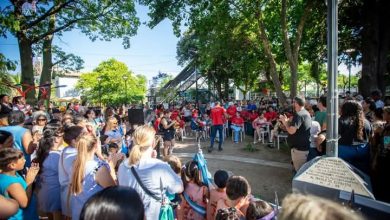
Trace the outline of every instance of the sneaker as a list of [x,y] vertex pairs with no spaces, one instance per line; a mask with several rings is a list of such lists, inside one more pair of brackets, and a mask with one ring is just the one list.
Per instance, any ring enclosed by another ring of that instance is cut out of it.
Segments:
[[208,153],[211,153],[213,150],[213,148],[208,148]]
[[223,148],[218,148],[218,151],[223,151]]

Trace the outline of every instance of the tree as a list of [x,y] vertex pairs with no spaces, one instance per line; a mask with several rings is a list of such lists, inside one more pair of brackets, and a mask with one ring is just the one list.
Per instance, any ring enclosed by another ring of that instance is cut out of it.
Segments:
[[[130,37],[136,34],[136,31],[139,25],[139,21],[136,15],[135,7],[133,1],[112,0],[103,1],[85,0],[72,0],[38,1],[36,11],[27,14],[23,13],[22,6],[26,1],[11,0],[4,8],[0,8],[1,13],[0,18],[0,34],[5,35],[6,31],[10,32],[18,39],[22,76],[22,80],[25,84],[34,85],[32,57],[33,57],[32,46],[40,41],[44,41],[44,48],[47,48],[47,52],[50,52],[50,46],[52,42],[53,35],[77,28],[92,39],[109,40],[113,38],[122,38],[124,47],[128,48],[130,45]],[[35,96],[35,90],[26,95],[29,101],[33,101]],[[44,59],[50,60],[49,53]],[[47,66],[51,66],[50,61]]]
[[[299,61],[299,53],[305,24],[311,14],[311,11],[317,1],[309,1],[305,0],[293,1],[282,0],[282,2],[275,0],[268,1],[258,0],[254,1],[238,0],[204,1],[206,0],[172,2],[149,0],[144,0],[140,2],[148,6],[152,10],[149,14],[152,18],[149,24],[152,28],[165,18],[173,20],[174,30],[178,33],[179,27],[183,22],[189,26],[191,31],[195,32],[203,43],[202,37],[206,37],[215,36],[215,41],[209,41],[205,44],[199,44],[201,47],[212,48],[215,53],[205,53],[199,52],[201,61],[210,64],[205,66],[220,67],[218,66],[229,67],[236,62],[236,59],[227,59],[232,57],[227,50],[232,49],[223,42],[229,42],[235,31],[241,26],[249,27],[247,34],[256,37],[256,44],[260,46],[266,57],[269,77],[272,81],[277,94],[281,103],[286,102],[286,97],[282,90],[282,86],[277,69],[278,64],[284,63],[286,60],[290,68],[291,80],[291,96],[296,95],[297,79],[297,73]],[[220,70],[219,74],[227,74],[228,79],[231,75]],[[219,60],[223,63],[210,65]],[[218,48],[218,45],[223,46]]]
[[[101,62],[98,67],[94,69],[91,73],[82,74],[79,81],[76,86],[77,89],[81,90],[81,94],[96,104],[101,100],[103,104],[110,104],[117,105],[125,103],[126,101],[135,102],[142,101],[146,93],[146,77],[141,75],[134,75],[125,64],[114,59],[111,59]],[[127,76],[126,86],[123,76]],[[124,88],[127,87],[127,92]],[[127,95],[128,100],[125,99]]]
[[13,85],[17,83],[14,76],[8,73],[10,72],[8,71],[12,71],[16,69],[16,62],[8,59],[1,53],[0,54],[0,94],[8,94],[8,95],[12,94],[13,90],[7,85]]

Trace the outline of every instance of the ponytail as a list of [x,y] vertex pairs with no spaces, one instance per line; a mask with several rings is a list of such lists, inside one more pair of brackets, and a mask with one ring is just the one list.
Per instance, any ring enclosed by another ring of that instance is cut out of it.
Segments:
[[153,127],[146,125],[144,125],[136,128],[133,134],[133,140],[135,145],[132,148],[129,157],[129,165],[133,165],[138,164],[144,152],[150,148],[154,139],[155,133],[155,131]]
[[88,154],[93,150],[97,142],[97,140],[95,136],[87,134],[84,134],[79,137],[76,144],[77,151],[78,151],[76,159],[74,163],[72,178],[70,189],[71,194],[76,194],[76,195],[82,192],[82,182],[84,178],[85,171],[85,167]]
[[136,145],[134,146],[133,146],[129,156],[129,165],[134,165],[139,163],[140,159],[145,151],[151,146],[144,146]]

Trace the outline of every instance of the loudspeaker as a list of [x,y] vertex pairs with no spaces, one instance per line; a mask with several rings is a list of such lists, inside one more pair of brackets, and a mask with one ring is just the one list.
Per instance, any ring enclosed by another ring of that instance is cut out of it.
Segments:
[[128,120],[130,124],[144,124],[144,116],[143,109],[128,109]]

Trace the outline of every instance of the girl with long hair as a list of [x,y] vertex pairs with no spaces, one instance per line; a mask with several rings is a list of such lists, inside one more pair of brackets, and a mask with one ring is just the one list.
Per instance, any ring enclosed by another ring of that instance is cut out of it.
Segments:
[[369,165],[369,148],[368,141],[371,136],[372,130],[370,122],[365,118],[362,106],[358,102],[353,100],[349,100],[344,103],[341,108],[341,112],[339,120],[339,132],[340,138],[338,142],[339,146],[338,155],[342,159],[358,168],[363,172],[368,173]]
[[207,201],[209,196],[207,187],[202,184],[201,179],[201,172],[196,161],[190,160],[192,161],[187,162],[183,168],[181,174],[182,180],[184,184],[184,190],[183,194],[184,198],[181,205],[182,207],[184,219],[188,219],[201,220],[206,219],[206,215]]
[[[137,127],[133,134],[133,140],[134,144],[130,152],[129,159],[121,164],[118,171],[118,181],[120,186],[128,186],[135,189],[140,196],[145,208],[146,219],[158,219],[162,203],[166,200],[165,196],[167,192],[171,194],[180,193],[183,191],[183,186],[180,178],[171,168],[166,162],[156,159],[155,142],[155,131],[153,127],[145,125],[143,126]],[[145,192],[144,188],[148,189],[149,192]]]
[[89,198],[98,192],[107,187],[116,185],[115,179],[116,179],[114,168],[117,161],[112,161],[111,166],[106,162],[95,157],[95,153],[99,150],[98,141],[95,135],[83,134],[77,139],[76,146],[78,153],[73,165],[73,171],[69,189],[70,201],[70,208],[72,211],[72,219],[79,219],[82,207]]
[[61,219],[61,208],[60,185],[58,177],[58,169],[59,161],[61,153],[60,147],[63,141],[63,135],[62,126],[57,124],[48,124],[43,131],[43,136],[39,143],[39,147],[37,151],[37,156],[34,160],[39,164],[40,168],[40,172],[38,176],[37,183],[38,210],[48,215],[49,219]]
[[71,125],[72,124],[68,124],[64,126],[64,138],[63,136],[64,141],[68,146],[64,148],[61,154],[58,165],[58,173],[59,181],[61,188],[61,210],[63,215],[70,218],[71,212],[68,206],[67,202],[67,198],[69,189],[69,185],[71,181],[71,173],[74,161],[75,161],[77,153],[76,144],[76,139],[83,133],[84,129],[83,127]]

